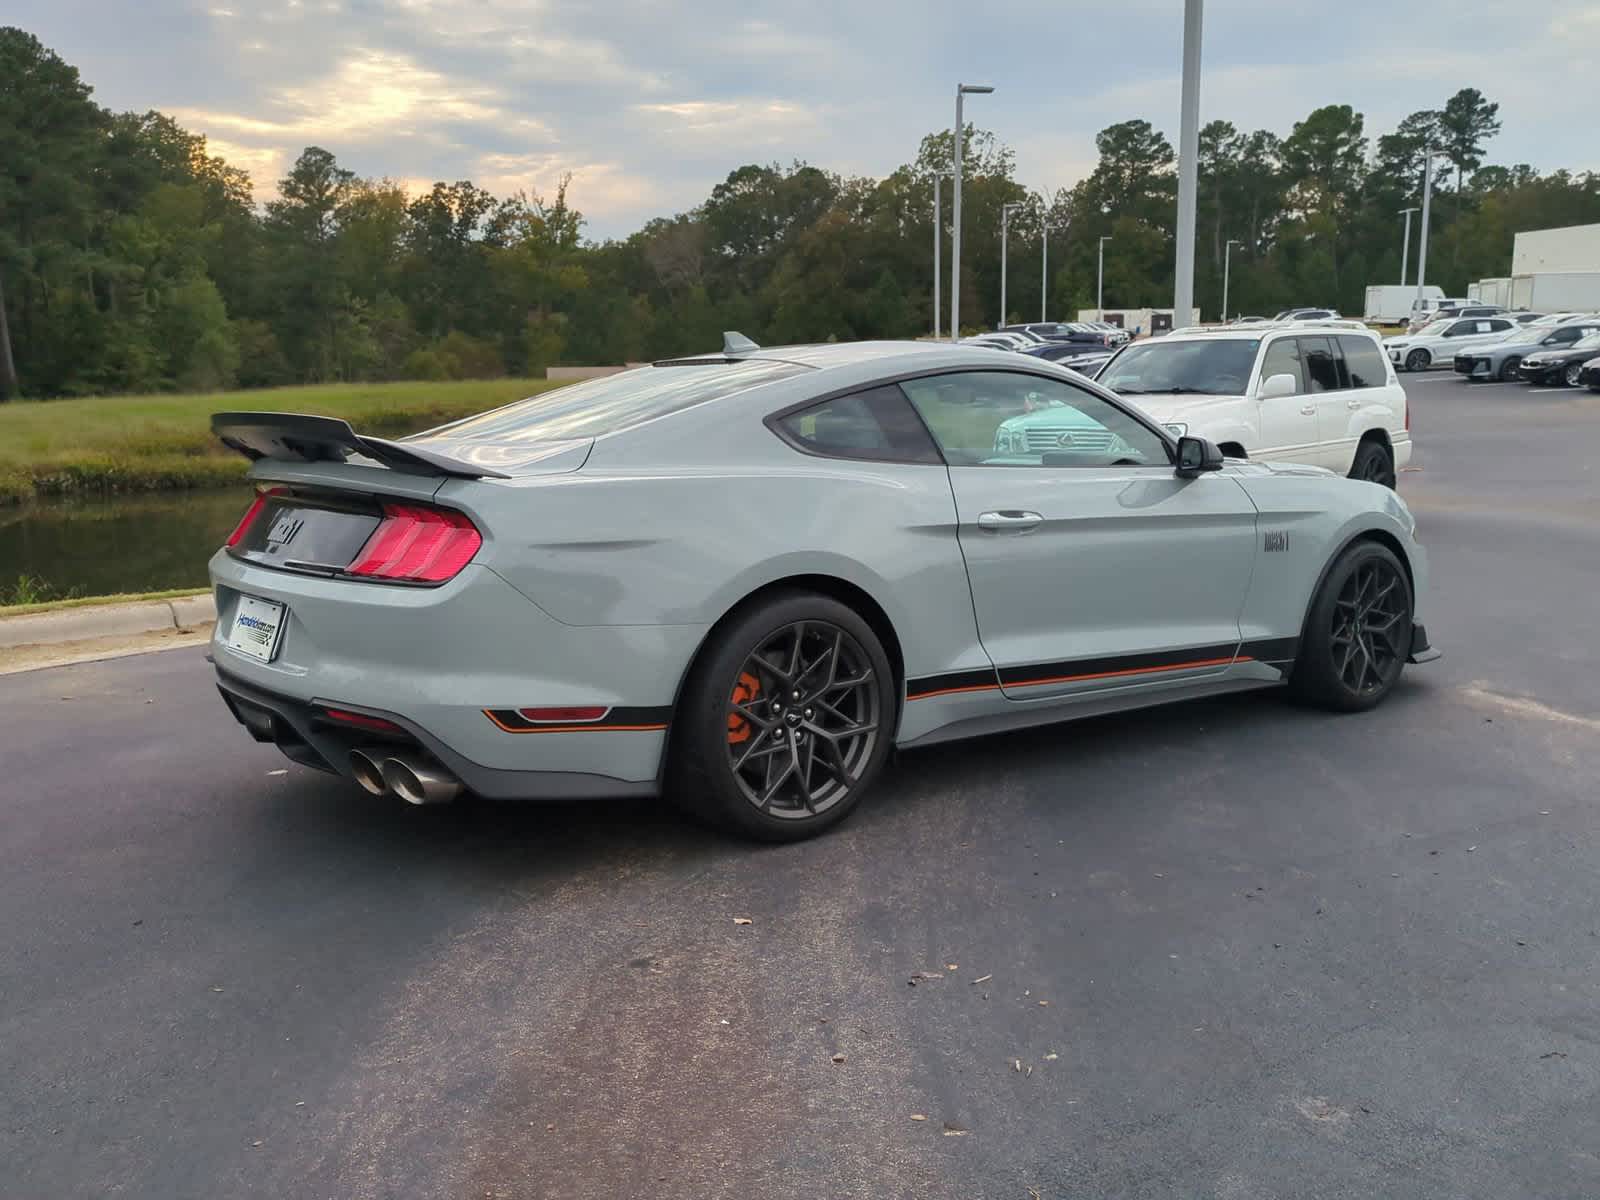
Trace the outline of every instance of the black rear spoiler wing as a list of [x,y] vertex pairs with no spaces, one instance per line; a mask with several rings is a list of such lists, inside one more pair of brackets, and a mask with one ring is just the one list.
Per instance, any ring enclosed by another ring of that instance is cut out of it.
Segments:
[[331,417],[274,412],[223,412],[212,415],[211,430],[224,444],[253,461],[265,458],[284,461],[319,462],[344,462],[352,452],[375,460],[386,466],[409,473],[467,478],[509,478],[507,474],[417,446],[357,434],[346,420]]

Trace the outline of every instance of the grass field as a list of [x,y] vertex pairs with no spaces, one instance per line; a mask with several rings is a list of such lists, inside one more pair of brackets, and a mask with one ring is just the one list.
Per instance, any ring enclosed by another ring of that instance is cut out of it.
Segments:
[[88,398],[0,404],[0,504],[81,492],[151,491],[216,486],[236,481],[247,467],[244,459],[221,446],[210,434],[209,415],[222,410],[295,411],[346,418],[360,433],[396,437],[560,386],[544,380],[498,379],[494,380],[312,386],[229,393]]

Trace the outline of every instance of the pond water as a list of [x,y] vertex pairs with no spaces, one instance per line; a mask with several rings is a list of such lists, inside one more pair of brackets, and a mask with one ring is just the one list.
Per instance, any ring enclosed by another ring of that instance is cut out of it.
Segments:
[[242,486],[215,490],[79,499],[0,509],[0,600],[12,599],[20,576],[42,582],[50,599],[207,586],[206,561],[224,541],[249,504],[250,490]]

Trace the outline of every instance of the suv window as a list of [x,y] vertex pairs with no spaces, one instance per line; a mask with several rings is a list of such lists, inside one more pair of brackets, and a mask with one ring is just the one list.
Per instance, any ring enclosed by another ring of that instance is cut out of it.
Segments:
[[1296,382],[1295,394],[1301,394],[1308,391],[1301,363],[1301,354],[1295,338],[1280,338],[1270,344],[1263,358],[1260,377],[1263,382],[1275,374],[1286,373],[1291,374]]
[[1116,406],[1086,390],[1053,378],[999,371],[951,373],[906,381],[900,385],[926,424],[950,465],[1043,467],[1170,466],[1167,444],[1158,433]]
[[1351,335],[1337,338],[1344,355],[1351,388],[1381,387],[1387,383],[1387,372],[1382,351],[1370,338]]
[[1443,333],[1445,337],[1455,337],[1469,335],[1476,331],[1477,322],[1472,320],[1458,320]]
[[838,397],[776,419],[777,429],[796,447],[821,456],[919,463],[940,463],[940,456],[927,431],[898,388],[888,385],[855,394]]
[[1323,337],[1304,337],[1299,340],[1305,373],[1310,385],[1309,391],[1315,393],[1338,390],[1342,387],[1338,363],[1330,339]]
[[1487,322],[1488,332],[1495,332],[1509,330],[1514,323],[1509,320],[1496,318]]

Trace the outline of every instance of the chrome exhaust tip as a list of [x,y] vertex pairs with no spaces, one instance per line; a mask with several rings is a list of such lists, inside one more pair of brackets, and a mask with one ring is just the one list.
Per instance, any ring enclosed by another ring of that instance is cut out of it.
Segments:
[[406,754],[387,756],[382,765],[382,781],[406,802],[415,805],[441,804],[454,800],[465,789],[461,782],[436,764],[417,755]]
[[348,761],[355,781],[370,794],[380,796],[387,794],[390,789],[385,780],[379,756],[384,755],[386,751],[376,748],[357,749],[351,750]]

